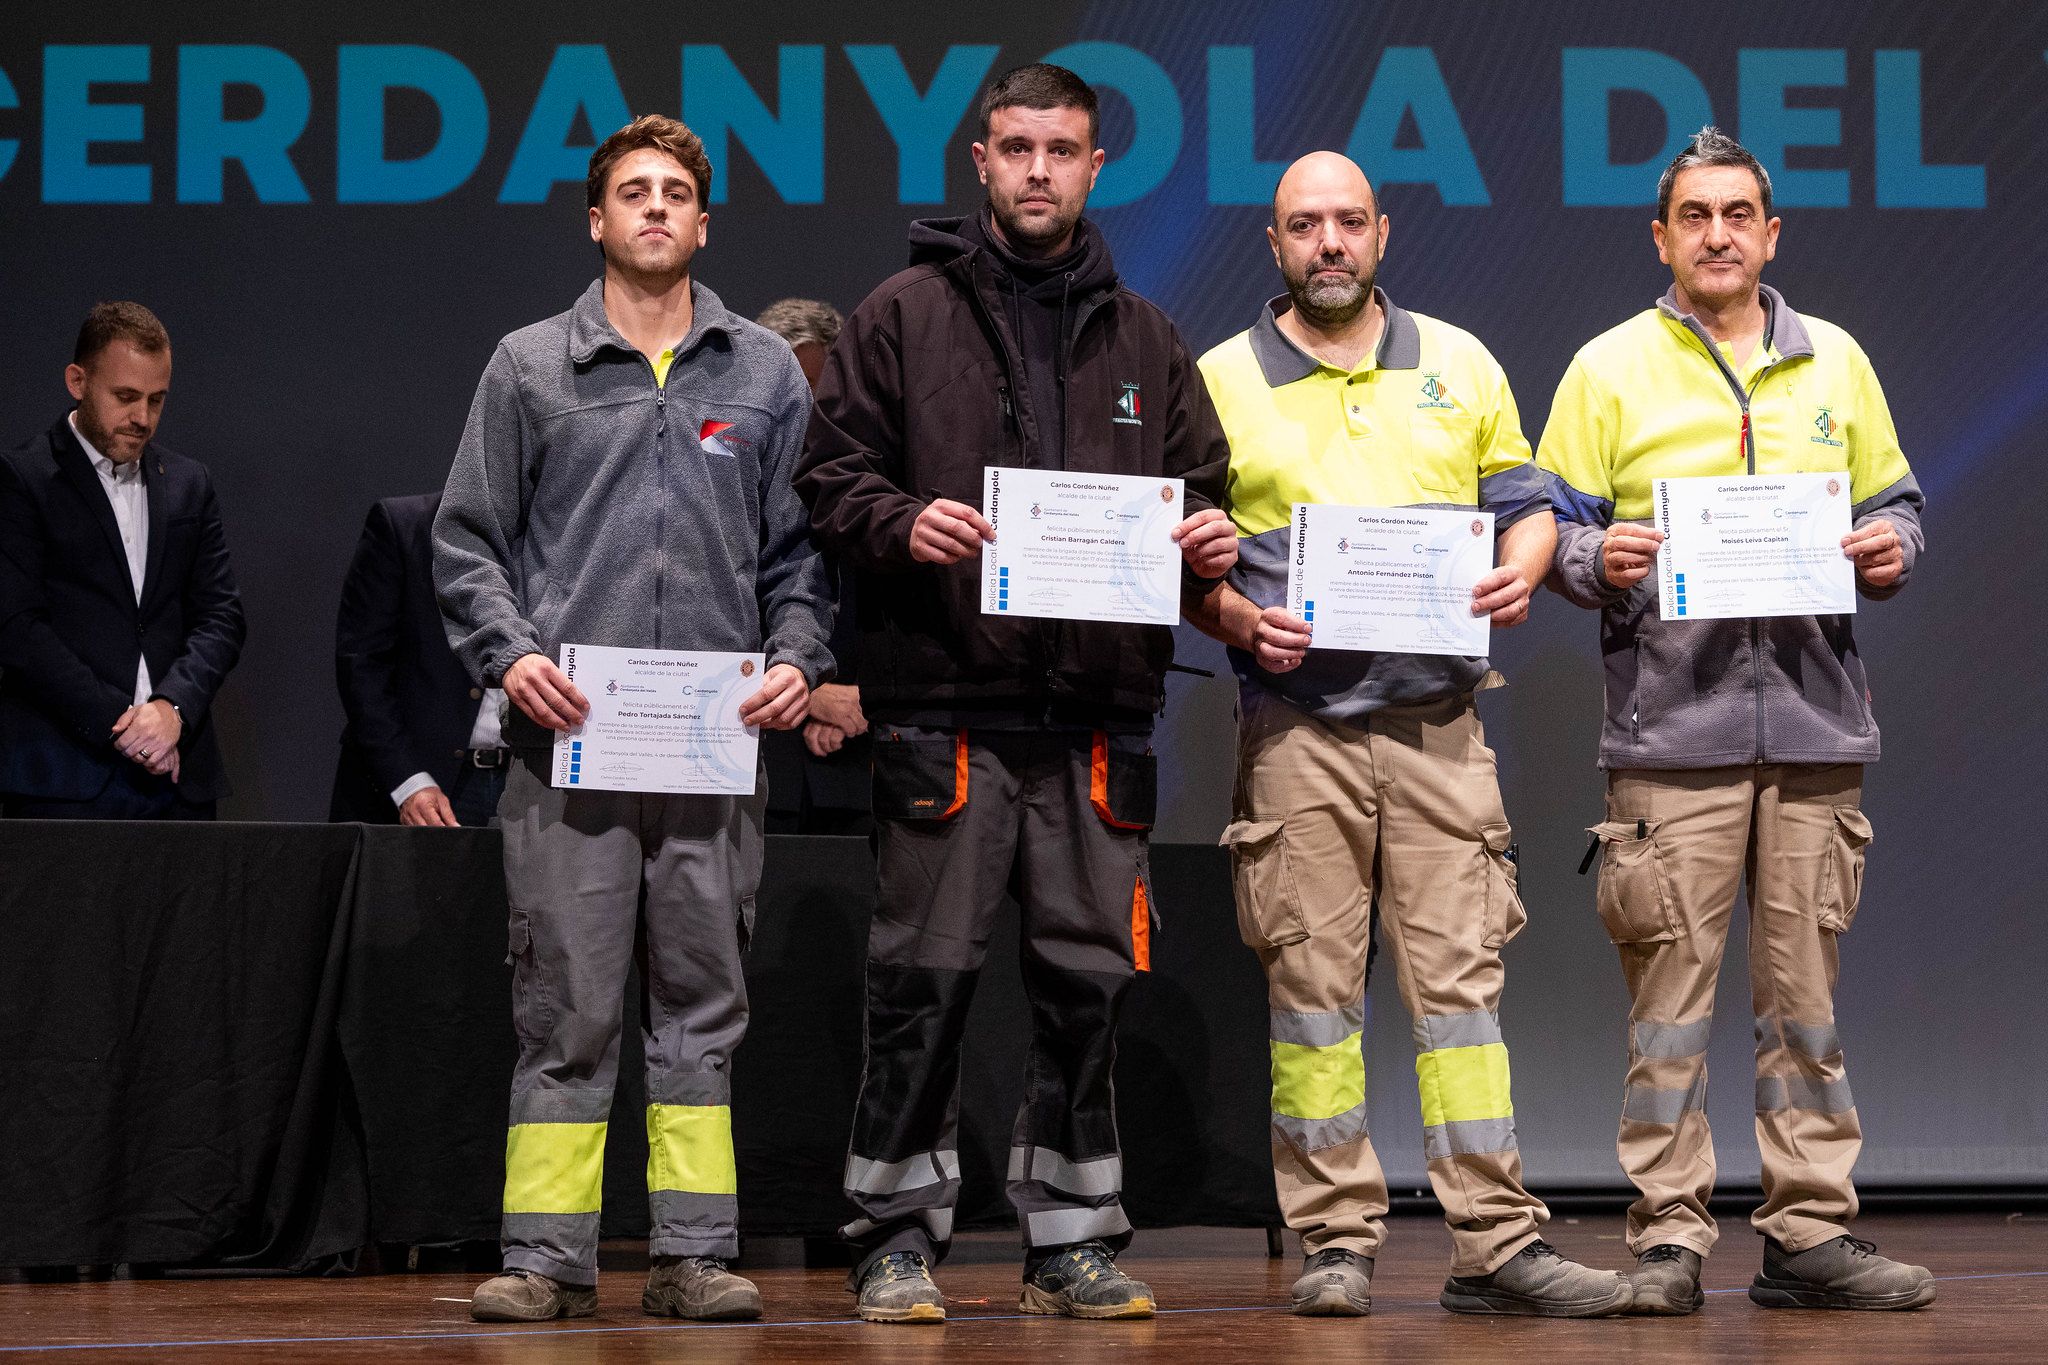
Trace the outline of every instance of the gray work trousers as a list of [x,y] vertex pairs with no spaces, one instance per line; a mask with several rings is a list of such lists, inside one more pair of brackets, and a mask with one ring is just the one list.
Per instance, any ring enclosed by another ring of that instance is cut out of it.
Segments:
[[595,1284],[605,1137],[617,1067],[625,983],[637,946],[643,986],[641,1016],[646,1062],[652,1254],[732,1257],[737,1252],[735,1167],[731,1134],[729,1060],[745,1031],[749,1012],[741,962],[759,881],[765,797],[654,795],[555,789],[548,782],[548,752],[520,751],[501,802],[518,1061],[512,1079],[502,1237],[505,1268],[530,1270],[575,1286]]

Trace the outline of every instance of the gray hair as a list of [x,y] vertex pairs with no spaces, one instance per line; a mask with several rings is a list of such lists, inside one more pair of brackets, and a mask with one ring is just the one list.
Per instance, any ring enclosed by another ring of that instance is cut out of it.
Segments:
[[1751,171],[1758,185],[1761,197],[1760,209],[1766,219],[1770,217],[1772,208],[1772,189],[1769,175],[1752,153],[1717,127],[1709,125],[1699,130],[1662,173],[1658,187],[1658,221],[1667,222],[1673,186],[1678,174],[1687,169],[1708,166],[1738,166]]
[[799,298],[785,298],[769,305],[756,319],[757,323],[781,336],[792,348],[809,342],[829,350],[841,330],[844,321],[836,309],[822,301]]

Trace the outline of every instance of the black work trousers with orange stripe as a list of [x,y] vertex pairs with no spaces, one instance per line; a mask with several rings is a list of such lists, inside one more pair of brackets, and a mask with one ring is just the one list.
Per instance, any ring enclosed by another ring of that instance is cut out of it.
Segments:
[[1033,1019],[1024,1096],[1015,1124],[1006,1183],[1031,1261],[1063,1246],[1098,1239],[1118,1250],[1129,1243],[1111,1078],[1118,1013],[1136,971],[1147,970],[1154,923],[1146,837],[1157,804],[1154,762],[1147,737],[1072,730],[948,732],[882,724],[875,727],[874,782],[879,899],[869,939],[866,988],[866,1060],[843,1185],[859,1216],[842,1231],[861,1249],[853,1283],[883,1254],[912,1249],[937,1262],[949,1246],[960,1181],[957,1135],[961,1041],[996,915],[1008,894],[1020,907],[1021,969]]

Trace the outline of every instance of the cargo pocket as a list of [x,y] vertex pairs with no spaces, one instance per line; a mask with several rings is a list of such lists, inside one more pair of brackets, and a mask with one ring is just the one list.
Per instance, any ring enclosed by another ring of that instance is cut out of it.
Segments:
[[905,738],[895,731],[879,738],[872,750],[872,811],[878,819],[941,821],[950,819],[966,806],[968,791],[968,746],[965,730],[949,738]]
[[1852,925],[1860,903],[1866,860],[1866,850],[1873,837],[1873,829],[1866,815],[1856,806],[1836,806],[1830,856],[1831,869],[1828,891],[1820,910],[1819,922],[1822,929],[1837,933],[1846,932]]
[[1518,850],[1512,839],[1512,828],[1506,824],[1491,824],[1482,827],[1486,862],[1486,935],[1482,945],[1490,949],[1499,949],[1514,938],[1526,924],[1526,913],[1518,893]]
[[1660,820],[1618,819],[1596,825],[1589,830],[1603,845],[1596,906],[1611,941],[1618,944],[1673,941],[1682,936],[1682,928],[1677,922],[1670,884],[1657,842]]
[[1155,823],[1157,799],[1157,758],[1142,739],[1112,739],[1101,731],[1095,731],[1091,743],[1090,802],[1097,815],[1112,828],[1126,830],[1147,830]]
[[1308,937],[1299,891],[1290,860],[1283,820],[1239,820],[1226,828],[1220,841],[1230,849],[1237,916],[1242,941],[1254,948],[1276,948],[1300,942]]

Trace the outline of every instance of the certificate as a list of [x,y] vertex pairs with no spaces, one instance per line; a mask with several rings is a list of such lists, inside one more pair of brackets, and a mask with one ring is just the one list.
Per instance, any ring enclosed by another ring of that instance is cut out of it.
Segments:
[[561,647],[561,669],[589,700],[590,710],[582,725],[555,736],[552,785],[559,788],[676,794],[752,794],[756,789],[757,728],[742,725],[738,714],[742,703],[760,689],[765,669],[762,654],[635,649],[564,643]]
[[984,516],[997,530],[995,543],[983,546],[983,614],[1168,625],[1178,621],[1182,559],[1170,532],[1182,521],[1182,479],[990,467],[984,473]]
[[1655,525],[1667,537],[1658,555],[1659,608],[1662,621],[1855,613],[1854,566],[1839,544],[1851,529],[1849,479],[1847,472],[1655,479]]
[[1489,649],[1490,616],[1473,614],[1473,587],[1493,568],[1493,514],[1476,511],[1365,507],[1295,503],[1289,566],[1288,610],[1312,625],[1312,648],[1484,657]]

